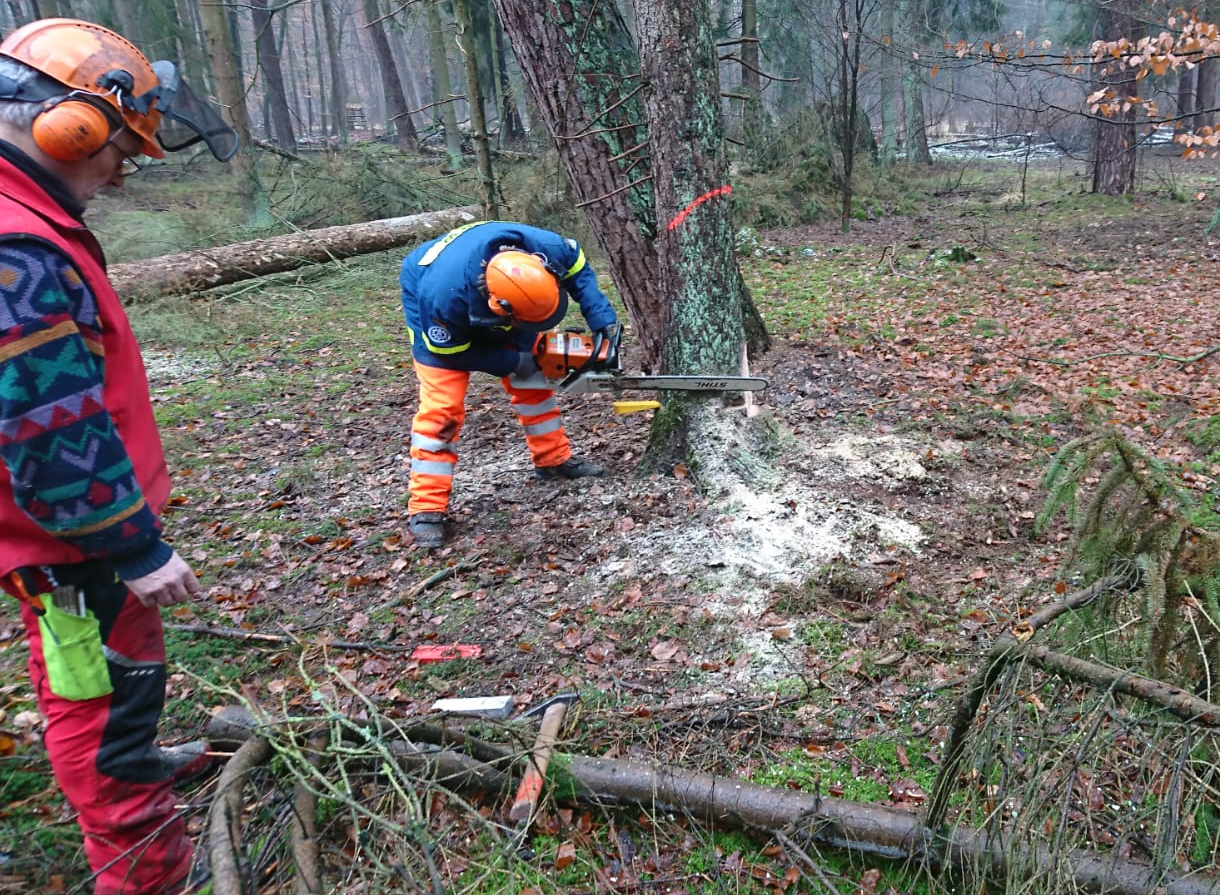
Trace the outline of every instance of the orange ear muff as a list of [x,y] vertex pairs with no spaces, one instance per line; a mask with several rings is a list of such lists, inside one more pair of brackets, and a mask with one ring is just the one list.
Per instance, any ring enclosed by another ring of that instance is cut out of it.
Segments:
[[67,162],[79,161],[88,158],[102,149],[115,131],[115,122],[99,106],[78,98],[66,97],[57,100],[47,106],[35,119],[32,125],[32,136],[38,148],[54,159]]

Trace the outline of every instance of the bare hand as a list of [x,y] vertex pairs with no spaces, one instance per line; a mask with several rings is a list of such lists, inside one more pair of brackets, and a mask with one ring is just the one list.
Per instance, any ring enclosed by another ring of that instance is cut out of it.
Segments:
[[123,581],[129,589],[146,607],[169,606],[185,602],[202,591],[195,574],[183,559],[175,551],[167,563],[150,573],[136,579]]

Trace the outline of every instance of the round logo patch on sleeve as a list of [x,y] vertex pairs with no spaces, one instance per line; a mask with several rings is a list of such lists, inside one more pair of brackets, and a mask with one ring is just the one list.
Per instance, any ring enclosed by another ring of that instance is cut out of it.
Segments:
[[435,343],[441,343],[451,341],[451,334],[445,327],[438,325],[428,327],[427,334],[428,341]]

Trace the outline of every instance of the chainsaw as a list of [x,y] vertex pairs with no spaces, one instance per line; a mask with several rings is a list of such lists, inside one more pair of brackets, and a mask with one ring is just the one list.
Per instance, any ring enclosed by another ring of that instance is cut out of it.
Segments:
[[591,335],[579,330],[548,331],[540,334],[533,348],[539,370],[537,374],[514,382],[520,388],[544,388],[574,394],[619,392],[625,390],[680,390],[714,393],[729,391],[757,391],[767,387],[768,381],[761,377],[687,375],[630,375],[623,372],[620,365],[619,350],[623,331],[620,325],[609,339],[600,333]]

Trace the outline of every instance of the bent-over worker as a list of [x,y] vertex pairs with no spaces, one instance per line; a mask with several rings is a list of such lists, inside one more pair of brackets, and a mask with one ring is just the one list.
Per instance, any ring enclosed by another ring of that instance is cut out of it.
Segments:
[[444,545],[444,525],[458,456],[458,441],[465,414],[465,396],[473,370],[500,377],[523,429],[537,478],[570,479],[602,475],[602,468],[589,460],[573,457],[553,389],[519,388],[514,383],[538,371],[532,350],[538,333],[557,327],[567,313],[569,295],[574,298],[591,330],[609,339],[618,320],[579,244],[550,231],[521,223],[490,221],[462,226],[417,248],[404,259],[401,272],[402,302],[411,337],[414,367],[419,386],[419,406],[412,426],[408,513],[410,530],[419,546],[433,548]]

